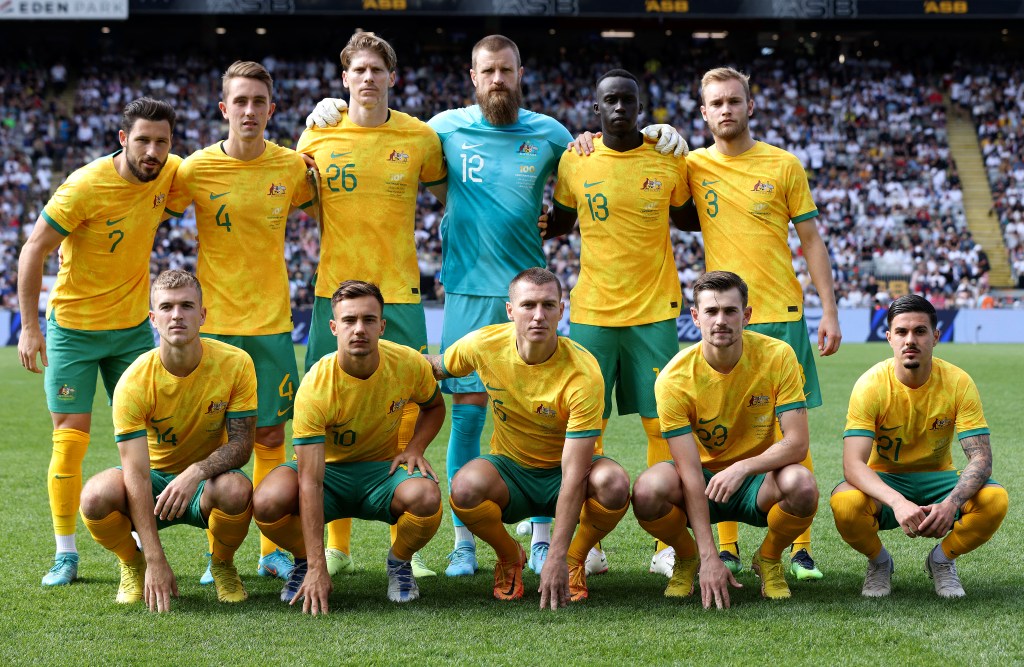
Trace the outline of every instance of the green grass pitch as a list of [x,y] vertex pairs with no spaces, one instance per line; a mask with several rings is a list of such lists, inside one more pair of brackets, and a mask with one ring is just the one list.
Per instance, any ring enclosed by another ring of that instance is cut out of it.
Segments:
[[[777,604],[759,598],[757,580],[746,568],[730,611],[703,611],[697,600],[671,601],[661,596],[666,580],[647,571],[653,544],[629,512],[605,543],[612,571],[590,580],[591,600],[554,613],[538,611],[537,576],[527,571],[525,600],[502,604],[490,598],[493,551],[481,544],[481,571],[476,577],[421,579],[422,599],[402,606],[387,601],[384,559],[389,539],[385,525],[357,522],[352,540],[357,574],[336,578],[329,617],[307,618],[277,600],[281,583],[255,576],[258,544],[255,526],[236,558],[251,599],[240,605],[219,605],[212,589],[197,585],[204,566],[205,536],[198,530],[178,526],[161,534],[182,593],[168,616],[149,615],[141,605],[116,606],[116,562],[79,525],[80,583],[47,591],[38,582],[50,563],[53,547],[45,484],[51,431],[40,378],[20,369],[15,348],[0,348],[0,371],[4,380],[0,418],[0,494],[0,664],[284,664],[307,662],[334,664],[690,664],[1003,664],[1024,661],[1021,558],[1023,519],[1017,505],[1024,496],[1024,447],[1020,384],[1022,349],[1018,346],[941,345],[938,354],[970,372],[979,386],[993,436],[994,476],[1010,490],[1011,513],[993,540],[958,564],[968,598],[949,602],[937,598],[921,567],[932,542],[891,532],[883,537],[896,562],[893,596],[880,602],[859,597],[865,563],[836,533],[826,497],[841,477],[841,436],[849,391],[861,372],[890,353],[884,344],[845,345],[835,357],[818,360],[826,405],[810,412],[812,447],[822,498],[814,528],[814,553],[826,579],[812,583],[791,583],[794,598]],[[645,465],[645,444],[638,417],[612,418],[605,451],[624,465],[633,479]],[[85,462],[86,477],[119,462],[104,394],[99,390],[93,420],[93,441]],[[453,537],[448,508],[440,532],[423,551],[428,564],[442,572]],[[448,422],[427,454],[439,473],[443,472]],[[741,547],[746,565],[761,536],[757,530],[741,525]]]

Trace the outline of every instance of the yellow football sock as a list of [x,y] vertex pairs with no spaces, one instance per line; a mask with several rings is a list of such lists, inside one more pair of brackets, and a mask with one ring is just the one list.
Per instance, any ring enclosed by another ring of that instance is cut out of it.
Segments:
[[412,556],[426,545],[437,531],[441,522],[442,512],[439,506],[437,510],[432,516],[423,517],[404,512],[398,519],[395,525],[396,531],[396,537],[393,543],[392,552],[397,559],[405,561],[411,560]]
[[102,519],[94,520],[89,519],[83,515],[83,522],[96,542],[116,555],[123,562],[128,562],[134,559],[138,551],[136,543],[131,534],[132,526],[130,519],[125,515],[115,510]]
[[[275,468],[285,462],[285,446],[269,447],[257,442],[254,447],[253,489],[257,488],[264,478]],[[278,547],[262,533],[260,539],[260,557],[265,556],[273,552]]]
[[658,519],[652,521],[638,520],[639,525],[658,540],[674,548],[677,557],[689,558],[697,554],[697,546],[692,536],[686,528],[687,518],[682,509],[673,505],[668,514]]
[[719,543],[719,551],[728,551],[735,555],[739,556],[738,545],[739,536],[738,531],[738,523],[734,521],[722,521],[717,524],[717,528]]
[[300,516],[296,514],[289,514],[272,523],[256,521],[257,526],[262,534],[291,553],[296,558],[306,558],[306,551]]
[[[661,436],[660,421],[656,418],[651,418],[641,417],[642,424],[647,438],[647,464],[648,468],[659,462],[670,461],[672,457],[669,449],[667,440]],[[656,551],[661,551],[669,546],[660,540],[658,540],[656,546]]]
[[947,558],[952,559],[970,552],[988,541],[999,528],[1008,510],[1008,494],[1002,486],[989,485],[983,487],[970,499],[963,506],[960,519],[954,523],[951,531],[940,544]]
[[603,437],[610,419],[602,419],[602,428],[601,435],[597,439],[595,445],[595,455],[604,455],[603,441]]
[[502,522],[500,507],[492,501],[485,500],[474,508],[459,508],[450,497],[449,503],[454,513],[473,534],[489,544],[494,549],[499,560],[507,562],[515,562],[520,556],[520,546],[508,533]]
[[327,536],[328,534],[327,548],[337,550],[351,556],[351,542],[352,518],[344,518],[329,522],[327,526]]
[[82,465],[90,440],[89,434],[75,429],[55,429],[52,433],[52,450],[47,479],[49,502],[55,535],[74,535],[76,531],[77,514],[79,509],[82,484]]
[[781,559],[782,551],[794,542],[795,538],[803,532],[813,522],[813,516],[801,517],[790,514],[781,509],[779,505],[775,503],[769,511],[767,519],[768,525],[768,530],[760,549],[761,556],[766,559],[773,560]]
[[874,501],[864,493],[856,489],[852,489],[833,494],[829,500],[837,529],[841,537],[853,548],[870,559],[875,559],[881,552],[883,545],[878,536],[879,525],[876,516],[878,509]]
[[[791,551],[792,553],[796,553],[802,549],[807,551],[808,555],[812,555],[811,544],[811,526],[808,526],[806,530],[794,540]],[[807,455],[801,464],[813,473],[814,469],[813,462],[809,449]],[[781,432],[778,434],[781,436]]]
[[588,498],[583,504],[577,529],[567,551],[567,556],[570,562],[577,563],[585,561],[589,550],[614,529],[629,507],[628,501],[619,509],[610,510],[602,505],[594,498]]
[[389,526],[390,542],[393,547],[398,537],[398,527],[397,523]]
[[404,406],[400,422],[398,436],[398,450],[404,452],[414,432],[420,411],[418,405],[411,401]]
[[253,509],[251,501],[247,508],[241,513],[234,515],[229,515],[216,508],[211,509],[208,522],[209,533],[216,538],[210,550],[214,557],[228,563],[233,562],[233,556],[244,540],[247,535],[252,517]]

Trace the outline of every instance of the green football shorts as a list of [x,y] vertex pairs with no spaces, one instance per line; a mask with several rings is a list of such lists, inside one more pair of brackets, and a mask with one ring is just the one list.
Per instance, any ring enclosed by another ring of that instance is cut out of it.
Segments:
[[[711,524],[728,521],[734,521],[754,526],[767,527],[767,512],[762,511],[757,505],[757,496],[766,475],[763,473],[747,477],[730,499],[724,503],[720,503],[708,500],[708,505]],[[706,469],[702,469],[706,486],[716,473]],[[671,460],[667,464],[674,465]]]
[[816,369],[815,350],[811,345],[807,329],[806,319],[802,316],[799,320],[791,322],[765,323],[748,325],[746,329],[786,342],[792,347],[801,366],[801,370],[804,380],[804,390],[806,406],[809,409],[818,407],[822,405],[822,396]]
[[[879,477],[891,488],[897,491],[911,502],[920,506],[935,504],[945,500],[959,481],[960,472],[955,470],[946,471],[897,473],[878,472]],[[879,530],[892,530],[900,527],[891,508],[880,503],[876,502],[880,509],[878,516]],[[999,485],[996,481],[989,477],[985,485]],[[955,520],[959,520],[961,512],[957,509]]]
[[[345,463],[326,463],[323,486],[324,500],[324,522],[342,518],[353,518],[379,521],[394,525],[399,518],[392,515],[390,507],[395,493],[400,484],[410,479],[424,477],[418,469],[410,475],[404,465],[400,466],[393,475],[389,475],[392,460]],[[283,464],[297,472],[297,460]]]
[[603,418],[607,420],[611,416],[613,386],[615,390],[616,406],[620,416],[639,412],[644,418],[658,418],[653,384],[659,372],[680,351],[675,318],[649,324],[620,327],[597,326],[570,322],[570,338],[584,347],[597,359],[604,379],[605,391],[605,409]]
[[[158,530],[175,525],[188,525],[204,529],[208,528],[207,518],[203,516],[201,509],[201,498],[207,480],[201,480],[195,493],[188,505],[186,511],[181,517],[171,520],[163,520],[157,517],[157,526]],[[176,478],[177,474],[169,473],[151,469],[150,474],[154,502],[167,486]],[[249,479],[242,470],[232,469],[223,474],[235,473],[240,474]],[[122,469],[121,465],[116,468]]]
[[88,331],[61,327],[52,315],[47,321],[46,346],[48,364],[44,370],[44,386],[49,412],[66,414],[91,413],[96,387],[98,369],[111,405],[114,388],[123,373],[140,355],[154,348],[154,334],[148,318],[137,326],[122,330]]
[[[424,309],[422,304],[404,303],[402,304],[385,304],[383,314],[386,325],[383,339],[413,348],[425,354],[427,350],[427,335]],[[322,357],[337,351],[337,339],[331,332],[329,323],[333,316],[330,299],[316,296],[314,304],[304,365],[306,373]]]
[[249,354],[254,363],[257,379],[257,427],[273,426],[286,422],[292,416],[295,393],[298,389],[299,379],[294,347],[290,333],[285,333],[255,336],[222,335],[202,333],[203,337],[217,340],[241,349]]
[[[508,488],[510,497],[508,505],[502,510],[502,521],[507,524],[515,523],[530,517],[554,517],[562,478],[561,467],[545,468],[534,468],[521,465],[507,456],[487,454],[480,457],[491,463],[496,469]],[[593,455],[592,462],[606,457],[599,455]]]

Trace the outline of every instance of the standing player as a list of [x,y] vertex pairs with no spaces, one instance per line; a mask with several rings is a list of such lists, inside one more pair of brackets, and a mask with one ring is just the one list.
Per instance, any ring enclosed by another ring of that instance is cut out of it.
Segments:
[[490,453],[467,463],[453,479],[450,502],[466,528],[492,546],[497,554],[493,593],[498,600],[522,598],[525,552],[502,526],[536,514],[556,517],[554,537],[540,575],[541,608],[564,606],[569,599],[576,601],[589,597],[584,563],[591,548],[617,525],[629,505],[629,479],[623,468],[609,458],[594,455],[603,409],[603,389],[600,369],[593,356],[577,343],[557,335],[557,326],[564,310],[560,283],[551,272],[535,267],[519,273],[509,284],[505,316],[513,322],[485,327],[456,341],[443,355],[429,357],[438,379],[464,376],[476,370],[487,387],[496,420]]
[[[150,260],[156,229],[165,217],[165,202],[181,158],[169,153],[176,113],[167,103],[142,97],[125,105],[118,137],[122,149],[72,173],[46,205],[20,255],[18,289],[22,326],[18,349],[22,366],[38,374],[37,353],[45,369],[44,385],[53,426],[53,448],[46,480],[56,541],[55,563],[41,581],[44,586],[69,584],[77,578],[79,558],[75,541],[76,521],[82,484],[82,463],[89,444],[93,400],[98,369],[110,398],[123,371],[141,354],[153,348],[153,332],[147,319]],[[48,329],[45,341],[37,319],[44,259],[60,244],[64,255],[47,313]]]
[[[315,301],[305,362],[307,372],[320,358],[338,349],[331,331],[331,298],[337,286],[347,279],[359,279],[378,285],[385,299],[384,318],[388,324],[383,338],[426,353],[427,341],[425,318],[419,290],[419,271],[414,233],[418,181],[433,186],[445,180],[446,171],[438,136],[426,123],[388,107],[389,91],[396,79],[397,56],[390,44],[371,32],[355,33],[341,52],[343,83],[350,92],[350,103],[335,127],[318,128],[312,124],[301,136],[296,150],[313,156],[326,187],[321,194],[324,214]],[[330,574],[354,571],[350,547],[351,518],[331,522],[328,527],[327,561]],[[418,405],[412,400],[405,406],[399,434],[400,449],[409,442],[418,414]],[[417,554],[413,561],[416,577],[432,576]]]
[[[844,439],[843,464],[845,479],[833,492],[831,504],[837,528],[845,541],[869,559],[861,595],[874,598],[890,594],[893,559],[878,538],[878,531],[900,528],[910,537],[944,538],[929,551],[924,569],[933,580],[936,593],[945,599],[965,596],[954,561],[988,541],[999,528],[1008,510],[1008,492],[991,478],[992,460],[989,432],[975,383],[964,371],[932,355],[940,334],[934,307],[923,297],[909,294],[894,301],[887,312],[887,338],[895,356],[872,367],[857,382],[851,395]],[[969,460],[963,472],[955,471],[950,450],[955,435]]]
[[[292,326],[288,277],[284,256],[285,226],[291,207],[307,208],[312,195],[306,181],[306,166],[300,154],[264,140],[266,124],[274,111],[271,76],[260,63],[235,61],[223,75],[223,98],[218,107],[229,124],[228,138],[193,154],[183,162],[175,181],[175,190],[181,194],[168,203],[169,213],[180,216],[190,202],[195,202],[199,244],[197,275],[206,287],[210,314],[201,334],[241,348],[252,357],[257,371],[259,396],[253,480],[257,486],[269,471],[285,461],[284,424],[291,416],[297,370],[291,336]],[[267,539],[262,538],[258,574],[288,579],[292,562]],[[209,571],[202,580],[210,583]]]
[[[247,463],[252,453],[257,401],[256,377],[251,358],[243,351],[218,341],[201,340],[198,332],[206,316],[200,284],[193,274],[179,270],[164,271],[153,283],[150,318],[160,335],[159,347],[139,357],[123,374],[114,394],[114,427],[122,465],[98,474],[88,481],[82,493],[82,517],[97,543],[116,554],[120,564],[120,582],[116,602],[129,604],[144,599],[151,611],[169,612],[169,596],[177,596],[177,585],[157,532],[170,525],[185,524],[208,529],[214,536],[212,570],[219,601],[242,602],[248,597],[232,559],[246,536],[252,516],[252,486],[240,468]],[[130,531],[136,529],[143,549],[139,551]]]
[[[359,280],[343,281],[330,300],[334,315],[329,325],[336,336],[336,353],[322,357],[305,376],[297,394],[293,441],[298,460],[275,469],[258,489],[255,499],[255,514],[260,530],[296,554],[296,567],[281,593],[282,601],[303,600],[303,612],[327,613],[331,585],[323,542],[324,521],[346,516],[385,522],[397,527],[395,539],[386,559],[389,600],[403,603],[420,597],[412,566],[411,557],[434,536],[441,522],[441,497],[436,478],[423,453],[444,422],[445,406],[429,364],[417,350],[380,339],[385,329],[384,298],[376,286]],[[407,447],[398,447],[399,422],[403,419],[403,406],[410,402],[418,403],[423,409]]]
[[[677,354],[657,378],[656,389],[660,424],[674,460],[656,464],[640,475],[633,489],[633,508],[642,528],[675,548],[673,573],[665,592],[666,597],[689,597],[699,568],[703,605],[729,606],[728,585],[737,585],[715,554],[709,522],[738,521],[769,529],[751,567],[761,578],[761,595],[774,600],[791,597],[781,562],[782,552],[811,522],[817,507],[818,489],[812,472],[800,464],[809,449],[808,423],[798,362],[791,347],[772,338],[743,329],[751,317],[746,283],[734,272],[708,271],[695,282],[691,315],[702,336],[701,342]],[[686,530],[688,523],[699,541],[699,546]],[[782,435],[776,435],[776,419],[781,427]]]
[[[526,268],[546,264],[537,225],[545,186],[572,136],[553,118],[521,108],[523,69],[517,44],[502,35],[489,35],[473,46],[471,76],[478,105],[442,112],[428,122],[440,137],[449,176],[445,183],[429,188],[446,206],[441,228],[443,251],[441,279],[447,295],[442,336],[442,350],[467,333],[505,319],[505,290],[514,275]],[[475,372],[467,377],[442,381],[442,391],[453,394],[452,425],[446,462],[449,481],[463,464],[479,455],[480,441],[486,415],[487,393]],[[472,575],[477,569],[474,538],[455,515],[455,545],[446,574],[450,576]],[[646,136],[659,139],[658,150],[667,153],[683,149],[678,133],[669,125],[656,125],[643,129]],[[325,98],[306,122],[324,126],[337,123],[345,101]],[[538,566],[550,543],[550,518],[535,518],[531,558]]]
[[[808,340],[801,287],[793,271],[791,251],[787,241],[790,221],[794,224],[811,278],[822,304],[823,314],[818,331],[818,352],[825,357],[837,351],[841,340],[829,255],[813,221],[818,215],[803,167],[795,155],[751,138],[749,120],[755,110],[747,76],[731,68],[716,68],[706,73],[702,79],[702,115],[716,142],[709,148],[695,150],[688,155],[689,183],[705,244],[706,271],[734,271],[755,287],[750,297],[753,312],[749,329],[784,341],[793,347],[802,368],[807,408],[815,408],[822,403],[813,351]],[[799,580],[823,577],[811,557],[810,528],[794,542],[790,570]],[[737,525],[733,522],[718,525],[721,557],[735,574],[740,568]],[[805,464],[813,471],[809,452]]]
[[[582,243],[579,281],[570,294],[570,337],[588,349],[600,363],[605,388],[603,426],[610,416],[613,387],[620,416],[639,412],[647,438],[647,466],[671,458],[658,424],[654,385],[658,373],[679,350],[676,323],[682,300],[669,231],[669,215],[681,218],[682,205],[689,200],[685,160],[659,154],[652,144],[645,142],[637,123],[641,108],[637,78],[623,69],[611,70],[597,81],[595,109],[601,120],[602,138],[594,140],[594,151],[588,158],[570,150],[560,162],[555,196],[555,221],[548,237],[571,230],[578,216]],[[651,567],[671,576],[671,549],[659,543]]]

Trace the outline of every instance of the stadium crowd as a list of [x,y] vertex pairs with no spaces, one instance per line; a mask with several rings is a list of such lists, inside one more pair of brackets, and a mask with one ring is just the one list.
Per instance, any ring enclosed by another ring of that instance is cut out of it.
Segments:
[[[758,110],[750,124],[755,137],[796,154],[805,165],[820,214],[816,221],[831,255],[839,307],[883,307],[906,289],[925,295],[939,307],[1020,306],[1019,300],[994,301],[987,293],[988,258],[967,229],[959,180],[946,140],[942,77],[924,77],[888,59],[833,61],[764,57],[741,65],[750,75]],[[86,64],[72,74],[62,65],[6,64],[0,70],[0,295],[3,307],[15,308],[17,251],[54,187],[72,170],[112,150],[122,106],[132,98],[147,95],[168,100],[179,112],[173,150],[184,156],[225,136],[227,129],[218,109],[221,71],[228,63],[170,54],[148,63],[143,74],[132,57],[106,58]],[[1022,89],[1012,67],[981,75],[972,73],[952,83],[954,98],[973,109],[997,200],[993,210],[1004,226],[1015,275],[1024,287],[1024,163],[1021,141]],[[596,126],[592,109],[593,81],[604,71],[636,56],[590,45],[555,60],[525,60],[524,106],[555,116],[574,134]],[[651,59],[632,69],[642,76],[646,109],[642,122],[669,122],[681,130],[693,149],[712,143],[699,111],[699,73],[717,62],[696,58],[684,65]],[[268,124],[268,136],[284,146],[295,146],[307,113],[320,98],[343,94],[338,65],[331,59],[291,61],[267,57],[263,62],[274,75],[277,110]],[[426,119],[443,110],[472,103],[465,56],[431,55],[400,67],[390,106]],[[289,223],[286,251],[294,307],[310,307],[314,297],[309,287],[320,245],[314,220],[298,212]],[[440,267],[440,206],[424,189],[420,194],[416,230],[423,293],[427,299],[444,299],[437,277]],[[160,227],[151,260],[153,274],[169,268],[194,268],[197,241],[194,217],[189,213]],[[685,295],[705,266],[701,235],[673,231],[675,258]],[[571,288],[578,277],[580,244],[578,233],[546,242],[550,268]],[[794,230],[790,232],[794,266],[810,307],[819,304]],[[56,258],[51,258],[47,273],[56,271]]]

